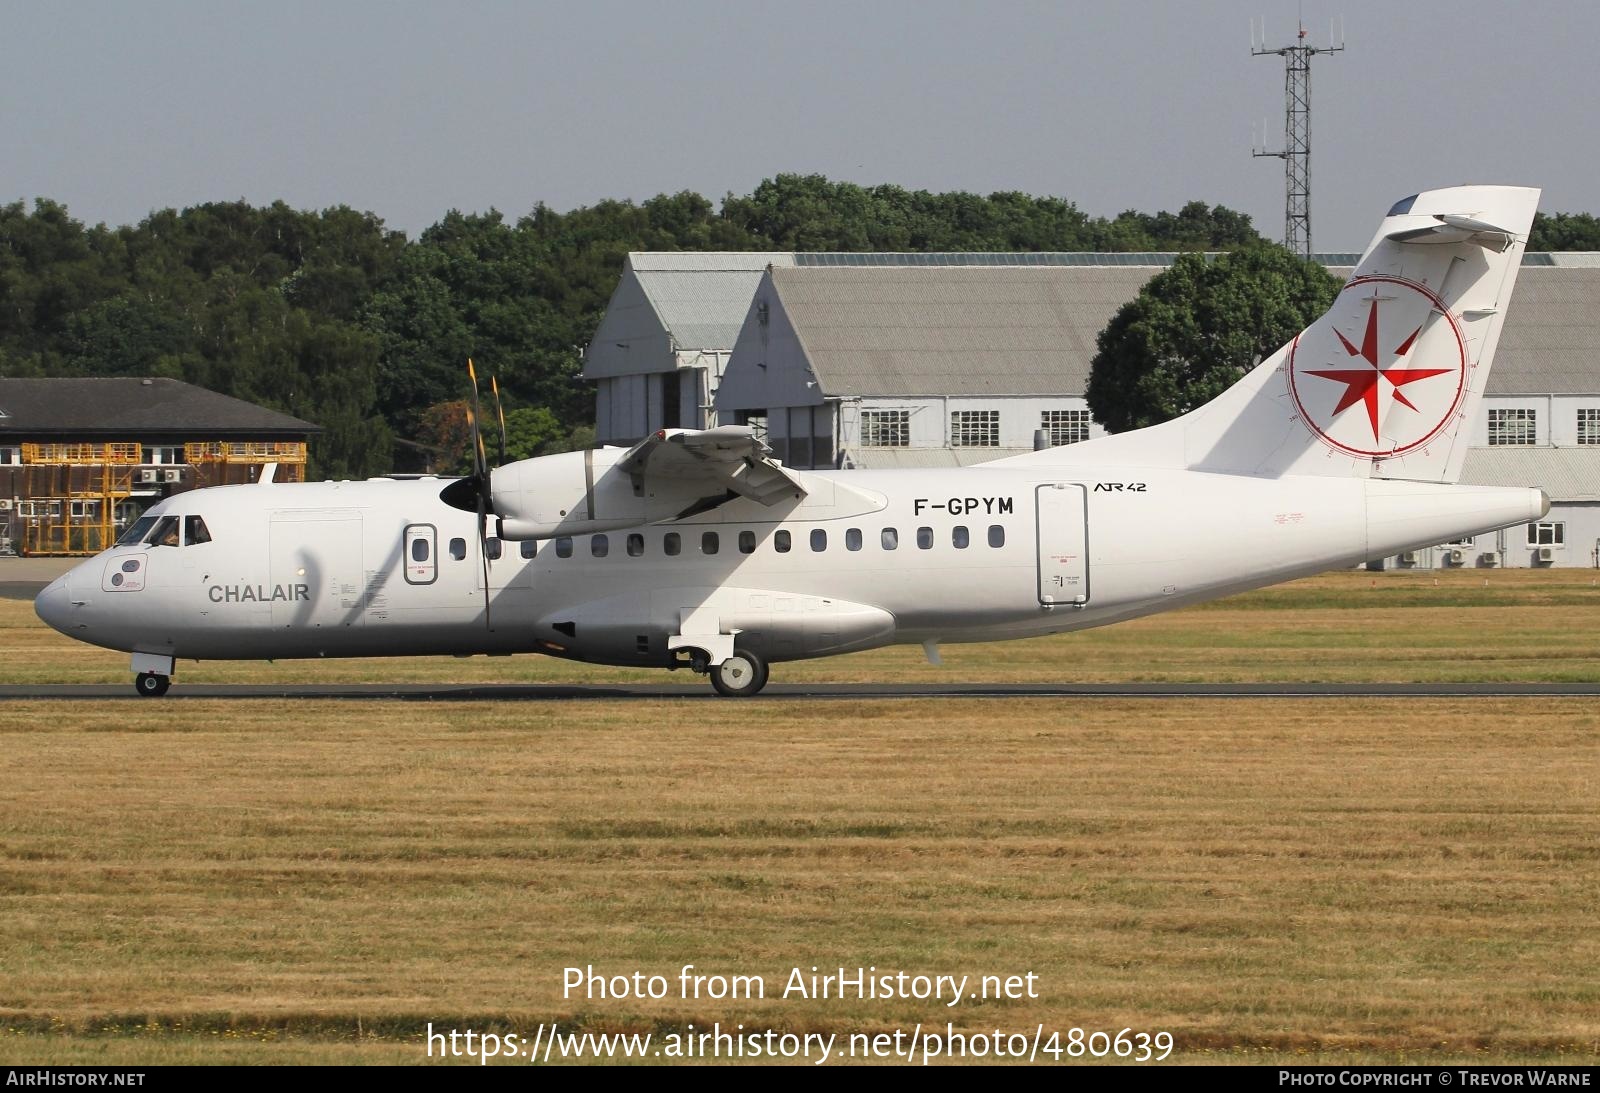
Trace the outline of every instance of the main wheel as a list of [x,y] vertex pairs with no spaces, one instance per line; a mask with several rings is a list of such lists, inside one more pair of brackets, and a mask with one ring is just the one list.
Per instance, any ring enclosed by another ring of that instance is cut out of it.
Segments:
[[733,656],[710,669],[710,676],[713,687],[721,695],[728,697],[750,697],[761,691],[768,681],[768,665],[759,655],[745,650],[736,650]]
[[138,693],[144,697],[160,697],[167,693],[171,682],[169,676],[146,672],[140,674],[136,677],[135,686]]

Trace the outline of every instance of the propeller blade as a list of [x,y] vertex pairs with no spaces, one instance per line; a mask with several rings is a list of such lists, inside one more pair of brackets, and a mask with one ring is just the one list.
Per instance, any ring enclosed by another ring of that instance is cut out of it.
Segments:
[[469,411],[469,422],[472,428],[473,440],[474,474],[481,484],[486,480],[486,453],[481,434],[481,410],[478,381],[472,359],[468,358],[467,364],[472,390],[472,399]]
[[504,465],[506,461],[506,447],[507,437],[505,416],[498,387],[497,377],[491,375],[491,384],[499,426],[499,444],[497,465]]
[[490,598],[490,564],[487,545],[487,517],[490,500],[490,478],[487,465],[486,452],[481,433],[481,411],[479,387],[473,360],[469,357],[467,363],[473,398],[467,412],[472,433],[474,464],[472,479],[475,488],[478,538],[483,577],[486,628],[492,629]]
[[488,491],[486,483],[479,491],[477,512],[478,522],[478,534],[483,577],[485,616],[485,627],[492,630],[490,596],[490,561],[487,546],[487,523]]

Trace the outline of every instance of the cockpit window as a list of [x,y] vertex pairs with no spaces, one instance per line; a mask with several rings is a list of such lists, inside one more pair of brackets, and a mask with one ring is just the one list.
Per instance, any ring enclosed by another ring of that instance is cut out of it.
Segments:
[[145,539],[146,543],[155,546],[171,546],[175,547],[179,545],[180,523],[179,518],[175,516],[163,516],[156,524],[154,528]]
[[185,545],[194,545],[206,543],[212,541],[203,517],[191,515],[185,518]]
[[158,516],[146,515],[138,518],[133,524],[128,527],[117,541],[117,546],[128,546],[142,542],[151,528],[156,523]]

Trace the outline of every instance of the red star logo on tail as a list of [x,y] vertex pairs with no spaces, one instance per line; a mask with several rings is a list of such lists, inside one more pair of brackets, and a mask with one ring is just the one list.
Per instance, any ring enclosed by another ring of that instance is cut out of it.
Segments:
[[1372,299],[1362,344],[1358,350],[1341,332],[1334,331],[1349,355],[1361,357],[1374,370],[1369,372],[1364,368],[1337,370],[1307,370],[1306,374],[1342,383],[1347,386],[1333,411],[1335,415],[1358,402],[1365,404],[1375,443],[1379,439],[1378,424],[1378,393],[1380,377],[1392,384],[1392,399],[1417,412],[1417,408],[1400,389],[1408,384],[1452,371],[1446,368],[1425,369],[1395,367],[1405,358],[1421,331],[1420,325],[1395,351],[1395,359],[1387,370],[1380,366],[1378,359],[1378,299],[1375,294]]

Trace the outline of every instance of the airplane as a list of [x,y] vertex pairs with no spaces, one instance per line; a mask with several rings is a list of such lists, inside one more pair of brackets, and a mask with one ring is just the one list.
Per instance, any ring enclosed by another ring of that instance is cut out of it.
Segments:
[[1167,423],[955,470],[810,471],[784,467],[746,426],[660,431],[636,444],[487,465],[477,414],[473,474],[297,484],[262,481],[180,493],[148,509],[112,547],[55,580],[36,597],[36,614],[62,634],[129,653],[139,695],[165,695],[179,660],[537,653],[608,665],[692,669],[726,697],[754,696],[767,684],[770,664],[912,642],[938,664],[938,644],[1020,638],[1092,628],[1542,518],[1550,501],[1541,489],[1458,485],[1471,423],[1485,386],[1540,191],[1504,186],[1461,186],[1420,193],[1394,204],[1329,311],[1211,402]]

